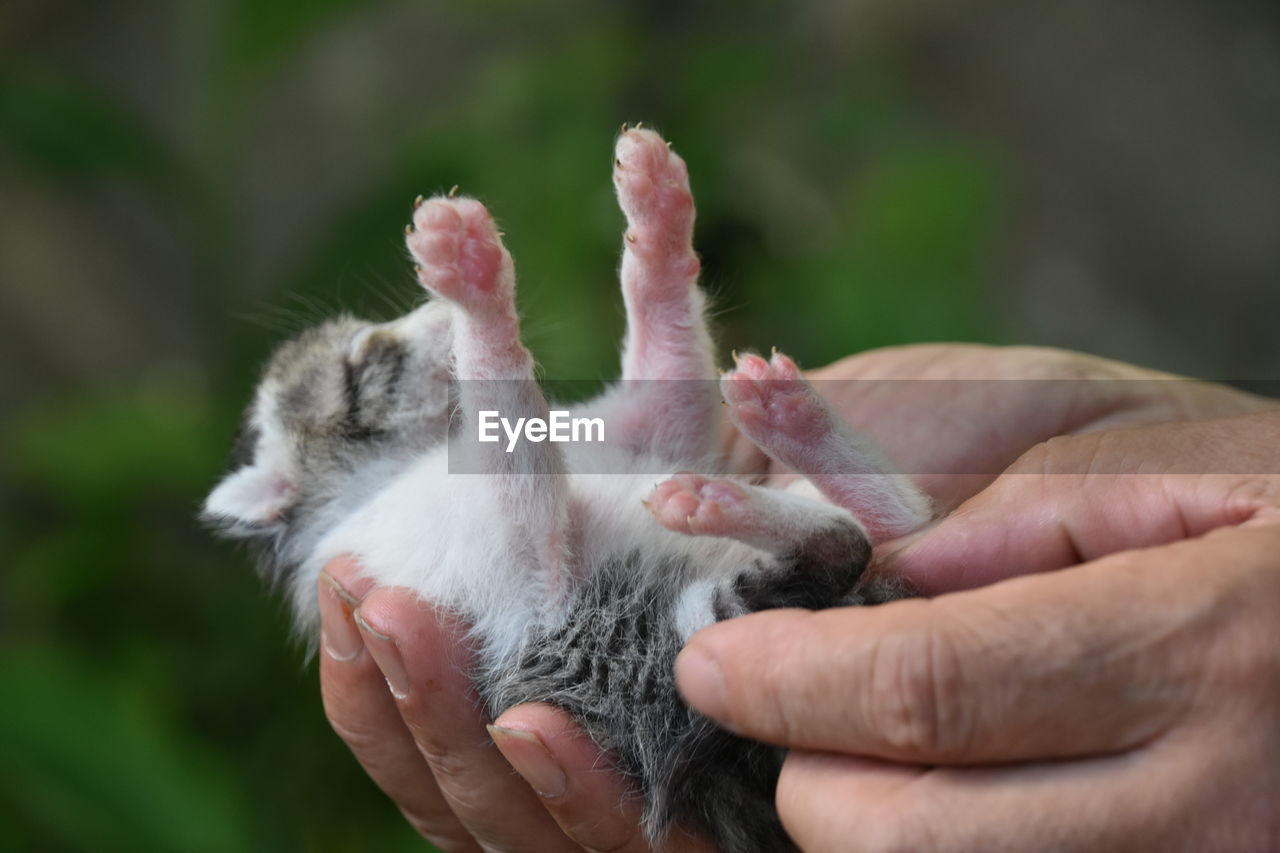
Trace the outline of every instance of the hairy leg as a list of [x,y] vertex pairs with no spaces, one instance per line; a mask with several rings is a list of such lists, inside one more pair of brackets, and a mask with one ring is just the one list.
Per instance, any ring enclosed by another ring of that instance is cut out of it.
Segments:
[[509,453],[504,439],[491,443],[477,442],[479,411],[493,411],[513,422],[518,418],[549,418],[548,405],[534,378],[532,357],[520,341],[519,324],[514,302],[514,266],[488,213],[480,202],[467,198],[431,198],[417,207],[406,241],[422,285],[453,306],[453,357],[463,424],[459,441],[449,451],[467,455],[461,467],[468,472],[492,477],[495,500],[516,531],[514,558],[528,560],[554,590],[561,590],[566,506],[564,468],[558,445],[548,442],[519,441]]
[[830,606],[843,598],[857,583],[871,556],[871,545],[864,528],[850,512],[836,506],[779,490],[689,473],[679,473],[657,485],[646,504],[656,519],[668,529],[692,535],[727,537],[750,544],[772,555],[775,559],[744,568],[723,588],[709,590],[711,614],[717,619],[770,607],[793,606],[816,608]]
[[700,264],[691,244],[695,211],[685,163],[654,131],[624,128],[616,146],[614,180],[619,204],[627,219],[620,276],[627,316],[621,382],[610,401],[608,412],[615,434],[631,449],[656,452],[671,461],[700,460],[712,449],[719,416],[711,340],[704,318],[705,298],[697,286]]
[[823,563],[865,561],[870,552],[870,545],[864,528],[850,512],[833,505],[798,496],[782,490],[750,485],[726,478],[715,478],[682,471],[658,484],[647,502],[650,511],[663,526],[676,532],[733,538],[781,557],[788,557],[803,553],[807,559]]
[[741,431],[772,458],[808,477],[829,500],[851,512],[864,524],[873,542],[880,542],[913,531],[930,519],[928,499],[903,475],[898,473],[871,440],[854,432],[831,411],[803,377],[791,358],[775,352],[769,361],[752,354],[737,357],[737,367],[724,375],[720,385],[732,419]]

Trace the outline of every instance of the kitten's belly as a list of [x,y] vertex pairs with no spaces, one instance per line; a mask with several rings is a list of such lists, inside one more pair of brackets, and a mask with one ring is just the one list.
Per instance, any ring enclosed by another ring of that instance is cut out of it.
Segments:
[[[628,577],[625,582],[667,589],[671,596],[703,577],[727,577],[762,553],[750,546],[725,539],[688,537],[668,530],[655,523],[642,502],[662,475],[616,473],[569,475],[566,574],[557,585],[527,573],[511,555],[522,532],[495,498],[489,475],[449,474],[448,451],[444,446],[429,451],[321,540],[307,562],[311,568],[299,582],[313,587],[320,567],[337,555],[355,554],[365,573],[379,585],[409,587],[431,603],[463,613],[495,654],[504,657],[519,645],[530,625],[555,623],[563,618],[573,589],[591,583],[610,554],[640,555],[626,565],[641,578]],[[712,620],[709,611],[686,616],[682,639]]]

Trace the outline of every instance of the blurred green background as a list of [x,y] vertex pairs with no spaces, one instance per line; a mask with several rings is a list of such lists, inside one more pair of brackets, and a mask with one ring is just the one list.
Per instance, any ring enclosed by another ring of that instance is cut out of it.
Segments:
[[1058,344],[1210,378],[1276,378],[1280,343],[1280,13],[1272,2],[1042,2],[799,2],[429,3],[338,0],[0,1],[0,557],[0,850],[405,850],[422,848],[324,724],[313,668],[288,640],[284,606],[261,589],[246,557],[197,528],[192,516],[217,476],[258,365],[281,337],[340,307],[388,318],[418,299],[400,237],[414,196],[458,185],[491,205],[517,258],[527,338],[550,378],[600,380],[613,375],[622,315],[613,280],[621,228],[609,181],[611,142],[622,120],[656,125],[688,160],[699,207],[698,240],[723,346],[783,347],[809,367],[873,345],[945,339]]

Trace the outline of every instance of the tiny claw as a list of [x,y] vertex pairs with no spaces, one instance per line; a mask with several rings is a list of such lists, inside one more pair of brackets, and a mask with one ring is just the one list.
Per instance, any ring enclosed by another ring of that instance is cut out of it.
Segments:
[[620,133],[625,134],[629,129],[629,125],[627,122],[623,122],[621,126]]
[[424,195],[418,194],[413,203],[413,207],[415,211],[424,203],[425,199]]
[[694,530],[694,516],[689,514],[686,518],[686,525],[690,530]]
[[620,169],[623,168],[623,164],[621,160],[619,158],[615,158],[615,167]]
[[454,185],[448,192],[448,198],[456,198],[459,189],[458,185]]
[[624,239],[629,243],[633,244],[637,242],[637,237],[631,232],[629,231],[624,234]]
[[423,266],[416,264],[413,267],[414,273],[420,276],[423,272]]
[[739,355],[735,348],[731,352],[732,357],[735,362],[739,361]]
[[640,501],[643,506],[648,510],[651,510],[651,504],[649,500],[643,497]]
[[642,122],[637,122],[635,126],[636,131],[637,130],[641,130],[642,128]]
[[778,355],[778,351],[776,346],[772,346],[771,349],[771,358],[773,358],[777,356]]
[[412,223],[405,225],[404,232],[406,236],[410,235],[414,233],[414,229]]

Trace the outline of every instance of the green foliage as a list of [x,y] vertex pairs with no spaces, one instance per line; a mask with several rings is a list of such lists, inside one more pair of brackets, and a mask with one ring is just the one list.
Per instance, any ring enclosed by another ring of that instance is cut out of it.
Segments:
[[[122,189],[174,226],[193,277],[181,283],[200,307],[210,361],[199,370],[160,365],[119,386],[71,389],[7,417],[0,428],[0,542],[5,560],[0,589],[0,850],[403,850],[423,848],[324,724],[313,671],[290,641],[282,605],[265,594],[242,557],[195,526],[194,510],[215,479],[258,363],[286,327],[308,320],[268,313],[250,293],[245,258],[244,165],[265,91],[315,58],[316,46],[373,16],[403,14],[387,3],[197,0],[174,6],[171,35],[191,80],[183,101],[194,137],[159,133],[106,84],[52,66],[33,52],[0,68],[0,156],[17,161],[36,184]],[[314,215],[290,263],[273,274],[275,307],[315,314],[330,306],[386,317],[416,300],[399,236],[413,197],[459,184],[493,208],[518,262],[526,335],[550,378],[571,381],[576,395],[614,374],[622,316],[613,280],[622,221],[610,197],[608,148],[621,120],[656,120],[689,162],[699,209],[698,241],[725,348],[778,345],[812,366],[862,348],[922,339],[991,337],[981,309],[985,241],[1000,201],[1000,174],[987,156],[941,133],[905,94],[890,55],[817,62],[771,4],[716,4],[695,12],[664,4],[521,4],[495,1],[434,9],[449,43],[424,44],[454,53],[465,79],[423,83],[422,103],[407,104],[397,126],[380,129],[384,155],[353,191]]]
[[137,683],[105,678],[91,667],[72,661],[64,649],[0,648],[0,668],[10,695],[21,699],[0,704],[0,759],[7,771],[0,781],[5,793],[41,831],[53,832],[54,838],[27,837],[9,849],[30,849],[54,841],[69,848],[105,851],[149,849],[199,853],[248,849],[251,845],[244,798],[225,762],[211,753],[210,748],[158,715],[150,697],[135,690]]
[[178,168],[171,154],[135,117],[112,102],[110,97],[90,86],[35,67],[27,67],[0,79],[0,135],[15,154],[28,159],[46,177],[69,181],[118,176],[156,187],[172,177]]

